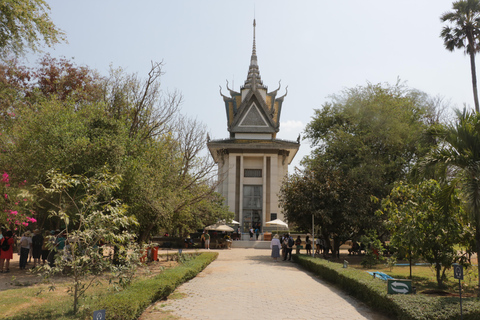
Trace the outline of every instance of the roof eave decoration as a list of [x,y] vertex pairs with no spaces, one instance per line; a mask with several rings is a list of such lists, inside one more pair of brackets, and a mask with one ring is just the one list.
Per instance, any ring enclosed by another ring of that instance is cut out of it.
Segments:
[[281,110],[284,98],[288,92],[286,87],[285,94],[280,97],[276,97],[281,87],[281,81],[279,81],[279,85],[277,89],[268,94],[268,87],[263,84],[259,70],[256,52],[256,41],[255,32],[256,22],[254,18],[253,27],[253,42],[251,59],[247,77],[247,79],[241,89],[244,93],[237,92],[229,88],[229,84],[227,80],[226,89],[230,92],[230,97],[223,95],[220,88],[220,93],[224,100],[226,111],[228,127],[228,131],[233,132],[246,132],[247,128],[239,128],[240,123],[253,103],[260,109],[270,129],[253,128],[254,132],[279,132]]

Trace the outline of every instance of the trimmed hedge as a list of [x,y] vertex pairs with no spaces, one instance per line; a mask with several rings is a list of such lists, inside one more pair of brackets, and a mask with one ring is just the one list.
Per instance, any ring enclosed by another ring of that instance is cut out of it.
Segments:
[[[294,261],[323,279],[338,286],[344,291],[362,301],[374,309],[386,315],[402,320],[425,320],[423,319],[447,320],[460,319],[460,305],[458,297],[430,297],[422,294],[412,295],[391,295],[387,294],[387,282],[379,279],[374,279],[371,275],[364,271],[351,268],[343,268],[343,264],[330,262],[327,260],[315,258],[304,255],[292,255]],[[480,319],[480,298],[462,298],[463,314],[463,320],[471,320]]]
[[166,297],[172,293],[179,285],[193,278],[214,260],[218,257],[218,253],[214,252],[203,253],[179,266],[174,268],[168,269],[153,278],[136,282],[122,291],[103,297],[96,305],[98,309],[106,309],[106,315],[109,320],[126,320],[137,319],[149,305],[156,301]]

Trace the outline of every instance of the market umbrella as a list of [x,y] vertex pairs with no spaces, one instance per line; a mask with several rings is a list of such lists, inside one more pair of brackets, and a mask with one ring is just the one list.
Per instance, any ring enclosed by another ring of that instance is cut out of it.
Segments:
[[279,219],[274,219],[276,220],[269,221],[264,224],[271,226],[269,225],[276,225],[277,227],[277,234],[278,232],[278,226],[282,226],[288,229],[288,224]]
[[234,224],[232,225],[239,224],[237,225],[241,224],[235,220],[233,220],[233,219],[227,222],[225,219],[223,219],[218,221],[217,220],[217,224],[230,224],[228,225]]
[[234,230],[234,229],[226,225],[220,225],[214,230],[219,231],[233,232]]
[[283,226],[286,228],[288,228],[288,224],[284,222],[279,219],[277,219],[270,221],[266,222],[266,225],[270,225]]
[[216,230],[217,225],[218,226],[217,224],[215,224],[205,227],[205,230]]
[[222,223],[218,223],[206,227],[205,230],[223,231],[230,232],[234,231],[234,229]]

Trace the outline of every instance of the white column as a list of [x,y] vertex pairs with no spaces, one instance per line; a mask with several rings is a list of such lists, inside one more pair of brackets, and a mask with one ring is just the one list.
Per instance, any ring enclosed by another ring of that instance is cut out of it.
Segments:
[[235,212],[235,187],[236,183],[235,179],[236,173],[236,156],[229,153],[228,158],[226,165],[228,167],[224,170],[226,170],[225,175],[228,175],[228,177],[224,183],[225,183],[226,194],[227,194],[226,199],[228,205],[230,209],[230,211]]
[[266,185],[267,187],[267,158],[264,154],[263,157],[263,164],[262,173],[263,171],[262,178],[262,229],[263,231],[263,226],[265,226],[266,218],[266,214],[267,190]]
[[243,222],[243,194],[244,174],[244,156],[242,153],[240,156],[240,175],[239,180],[240,178],[239,189],[240,187],[239,194],[239,217],[242,228],[244,227]]

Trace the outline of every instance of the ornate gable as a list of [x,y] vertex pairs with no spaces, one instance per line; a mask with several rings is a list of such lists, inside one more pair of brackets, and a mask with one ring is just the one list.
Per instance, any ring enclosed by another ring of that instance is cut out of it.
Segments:
[[232,138],[234,138],[236,133],[249,134],[270,134],[267,136],[263,135],[262,138],[269,137],[274,138],[280,127],[280,117],[283,100],[287,93],[279,98],[275,98],[280,87],[274,91],[268,93],[268,87],[264,85],[261,79],[256,55],[255,32],[255,28],[256,24],[254,19],[253,48],[247,79],[241,88],[241,92],[234,91],[227,87],[230,93],[230,97],[223,95],[220,88],[220,93],[223,97],[227,116],[228,129]]
[[257,106],[256,106],[254,102],[247,111],[243,118],[240,121],[239,127],[268,127],[268,125],[265,119],[262,115]]

